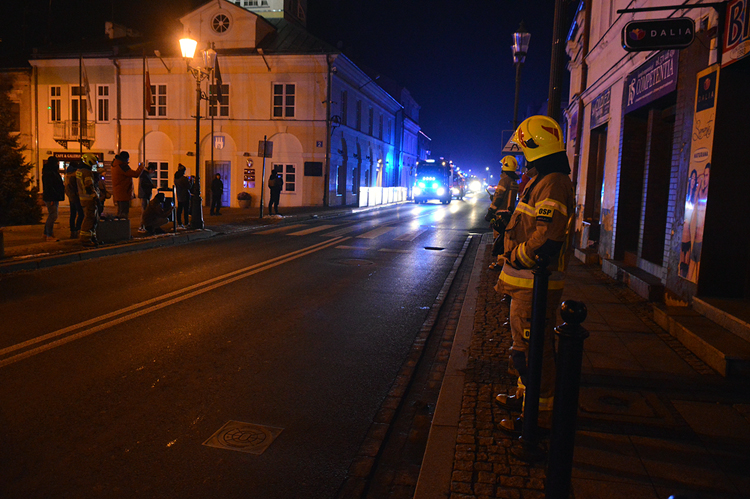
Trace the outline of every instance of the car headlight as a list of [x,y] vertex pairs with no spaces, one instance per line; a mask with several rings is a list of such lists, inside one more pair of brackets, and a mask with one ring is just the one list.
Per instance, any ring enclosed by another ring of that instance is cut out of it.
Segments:
[[455,187],[453,187],[452,190],[451,189],[453,195],[458,195],[459,193],[459,189]]
[[424,189],[425,187],[425,183],[423,182],[419,182],[418,185],[419,188]]
[[434,189],[438,189],[439,188],[439,184],[436,182],[432,184],[432,188]]
[[418,187],[414,187],[413,191],[413,195],[416,196],[418,196],[422,194],[422,189],[421,189]]
[[436,192],[438,196],[442,196],[444,195],[446,191],[445,188],[441,187],[439,187]]
[[480,190],[481,190],[481,183],[477,181],[475,181],[471,183],[471,189],[476,192]]

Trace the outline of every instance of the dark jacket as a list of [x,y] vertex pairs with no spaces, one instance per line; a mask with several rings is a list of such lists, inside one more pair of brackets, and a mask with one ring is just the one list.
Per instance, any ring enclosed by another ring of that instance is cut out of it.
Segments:
[[174,184],[176,188],[176,193],[178,203],[189,203],[190,199],[190,183],[188,178],[184,174],[186,170],[179,169],[175,172],[174,179]]
[[165,198],[164,193],[158,193],[149,203],[143,214],[143,223],[146,228],[154,228],[166,223],[166,219],[172,211],[171,206],[165,206],[163,205]]
[[268,185],[271,192],[278,195],[281,191],[283,186],[283,181],[281,177],[274,171],[269,178]]
[[145,168],[139,177],[138,192],[138,197],[144,199],[151,199],[152,192],[155,187],[151,178],[150,172],[147,170]]
[[223,193],[224,187],[223,189],[223,184],[222,180],[214,177],[211,186],[212,195],[220,197]]
[[64,201],[65,197],[65,188],[63,180],[59,172],[57,163],[47,161],[49,162],[43,167],[42,173],[43,199],[45,202]]

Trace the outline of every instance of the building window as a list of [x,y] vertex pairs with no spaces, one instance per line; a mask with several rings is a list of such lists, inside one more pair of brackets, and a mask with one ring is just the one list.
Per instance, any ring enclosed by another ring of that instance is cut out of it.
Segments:
[[156,170],[152,175],[152,179],[157,187],[158,188],[170,188],[169,173],[169,166],[168,162],[148,162],[148,166],[153,166]]
[[[268,1],[266,0],[242,0],[242,6],[245,7],[251,7],[268,6]],[[238,6],[241,2],[237,2]]]
[[378,135],[379,139],[383,140],[384,123],[384,119],[382,114],[380,114],[379,117],[378,131]]
[[283,187],[283,192],[296,192],[296,170],[295,165],[291,164],[273,164],[273,171],[277,172],[278,175],[280,175],[284,182]]
[[296,103],[295,98],[295,84],[285,84],[277,83],[273,85],[273,118],[295,118],[295,107]]
[[99,85],[97,88],[97,122],[109,122],[109,85]]
[[152,117],[167,117],[167,86],[163,83],[158,85],[151,85],[151,91],[152,97],[151,104],[148,111],[148,115]]
[[[217,96],[217,85],[210,85],[210,93],[212,97],[216,96],[217,100],[211,99],[209,107],[209,116],[229,117],[229,84],[222,84],[220,89],[221,91],[221,96]],[[217,104],[218,106],[218,115],[217,112]]]
[[20,103],[13,101],[10,104],[10,132],[20,132],[20,122],[21,118],[20,107]]
[[368,135],[372,136],[373,134],[374,114],[374,110],[371,108],[369,108],[368,119]]
[[61,86],[51,86],[50,89],[49,112],[50,122],[54,122],[61,121]]
[[362,106],[362,102],[359,100],[357,101],[356,112],[356,130],[361,131]]
[[347,125],[348,103],[348,92],[344,90],[341,93],[341,107],[340,111],[341,115],[341,124],[345,126]]
[[79,122],[88,121],[87,106],[85,88],[78,86],[71,87],[71,120],[74,122]]

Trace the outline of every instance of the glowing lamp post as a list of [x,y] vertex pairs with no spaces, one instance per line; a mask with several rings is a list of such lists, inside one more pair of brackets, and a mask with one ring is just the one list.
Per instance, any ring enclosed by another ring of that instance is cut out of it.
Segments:
[[531,34],[526,31],[524,23],[521,21],[518,31],[513,34],[513,43],[512,48],[514,64],[516,68],[515,83],[515,94],[513,120],[513,130],[516,131],[518,124],[518,112],[519,96],[521,72],[521,68],[525,60],[529,45]]
[[195,169],[195,181],[192,191],[193,199],[191,205],[191,223],[190,225],[192,229],[204,229],[204,222],[202,208],[202,202],[200,178],[200,106],[201,100],[209,100],[209,98],[201,89],[201,82],[211,76],[215,66],[216,56],[216,52],[211,48],[202,51],[203,67],[192,67],[189,62],[194,58],[198,41],[188,38],[184,38],[179,40],[182,56],[185,60],[188,72],[196,79],[196,130],[195,153],[196,160]]

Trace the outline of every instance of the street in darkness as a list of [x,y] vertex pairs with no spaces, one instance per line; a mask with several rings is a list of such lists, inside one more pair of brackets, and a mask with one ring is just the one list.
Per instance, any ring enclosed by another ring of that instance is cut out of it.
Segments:
[[340,485],[470,232],[485,229],[484,203],[469,199],[447,205],[406,205],[330,219],[299,222],[228,235],[186,245],[143,251],[3,277],[0,289],[2,326],[0,372],[1,425],[0,476],[3,497],[333,497]]

